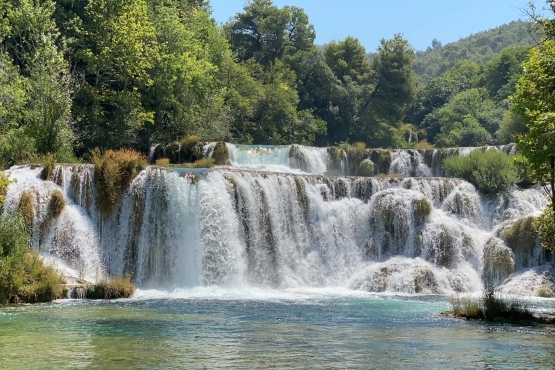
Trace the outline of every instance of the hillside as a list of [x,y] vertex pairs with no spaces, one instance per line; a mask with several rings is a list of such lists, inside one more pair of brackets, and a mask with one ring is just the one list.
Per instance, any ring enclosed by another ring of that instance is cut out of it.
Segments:
[[541,38],[537,32],[533,29],[532,23],[518,20],[487,31],[480,32],[455,42],[444,45],[440,43],[434,43],[433,47],[429,47],[426,51],[420,51],[416,52],[416,60],[414,64],[414,69],[418,76],[420,81],[425,81],[430,78],[440,75],[454,66],[458,61],[465,60],[471,60],[480,64],[490,60],[503,49],[509,46],[531,46],[536,44]]

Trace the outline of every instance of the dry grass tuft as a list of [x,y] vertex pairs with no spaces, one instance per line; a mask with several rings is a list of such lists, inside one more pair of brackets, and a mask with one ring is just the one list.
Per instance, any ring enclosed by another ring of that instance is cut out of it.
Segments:
[[120,200],[121,192],[127,190],[133,180],[142,170],[146,168],[147,162],[146,158],[136,151],[127,149],[102,151],[97,148],[91,151],[90,158],[95,168],[95,180],[97,191],[100,210],[103,216],[110,216],[119,204]]
[[116,276],[111,282],[105,281],[100,282],[94,285],[87,286],[86,298],[91,299],[111,299],[130,298],[134,294],[135,290],[135,286],[131,281],[131,277],[120,278],[119,276]]

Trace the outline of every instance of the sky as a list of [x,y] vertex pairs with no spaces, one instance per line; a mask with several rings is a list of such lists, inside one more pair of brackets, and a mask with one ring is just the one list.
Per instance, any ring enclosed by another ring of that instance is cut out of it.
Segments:
[[[487,30],[518,19],[528,19],[523,10],[528,9],[528,0],[398,0],[273,0],[274,5],[281,7],[288,5],[303,8],[314,26],[317,36],[315,43],[322,45],[334,40],[342,40],[349,36],[357,37],[368,52],[375,52],[382,38],[389,39],[399,32],[417,50],[425,50],[435,37],[444,45],[479,32]],[[219,24],[226,22],[238,12],[242,12],[247,0],[211,0],[212,15]],[[545,2],[539,0],[535,2],[540,10]]]

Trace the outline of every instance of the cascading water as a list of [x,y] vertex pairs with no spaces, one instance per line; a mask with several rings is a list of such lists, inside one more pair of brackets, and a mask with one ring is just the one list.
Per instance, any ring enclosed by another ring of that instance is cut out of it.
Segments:
[[[90,279],[131,274],[138,287],[167,290],[200,286],[254,286],[265,288],[339,287],[377,292],[423,293],[473,292],[481,289],[483,278],[501,284],[516,271],[531,271],[551,260],[533,238],[523,250],[514,235],[528,217],[536,215],[548,202],[538,190],[515,190],[492,199],[481,197],[472,185],[462,180],[430,177],[434,172],[419,151],[393,151],[389,168],[394,177],[324,177],[330,161],[328,150],[300,146],[264,147],[227,145],[233,166],[197,171],[194,176],[182,176],[190,170],[173,171],[150,166],[136,177],[112,216],[102,217],[99,212],[92,166],[57,166],[50,181],[38,180],[39,170],[17,166],[9,171],[17,182],[10,185],[5,208],[9,212],[15,212],[24,191],[33,194],[35,214],[33,218],[33,248],[63,260],[81,276]],[[62,191],[69,202],[58,219],[49,214],[48,202],[54,188]],[[536,280],[518,293],[530,294],[541,285]],[[215,144],[205,146],[205,156],[210,156]],[[505,286],[514,286],[514,279]]]

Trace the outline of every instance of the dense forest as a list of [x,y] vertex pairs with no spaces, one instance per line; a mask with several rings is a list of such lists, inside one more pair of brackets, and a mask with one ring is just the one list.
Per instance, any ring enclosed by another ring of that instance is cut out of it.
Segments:
[[507,143],[525,129],[520,119],[510,113],[508,99],[522,73],[521,67],[536,39],[527,22],[516,22],[443,46],[436,39],[426,52],[416,52],[400,34],[382,40],[377,50],[369,55],[355,36],[332,42],[322,47],[314,44],[316,33],[303,9],[294,6],[278,7],[269,0],[252,0],[222,27],[211,18],[209,1],[185,0],[0,0],[0,162],[5,167],[51,153],[60,161],[72,161],[96,147],[103,149],[130,148],[145,152],[155,143],[171,143],[193,135],[205,141],[227,140],[241,143],[272,144],[295,143],[320,146],[360,142],[369,147],[423,148]]

